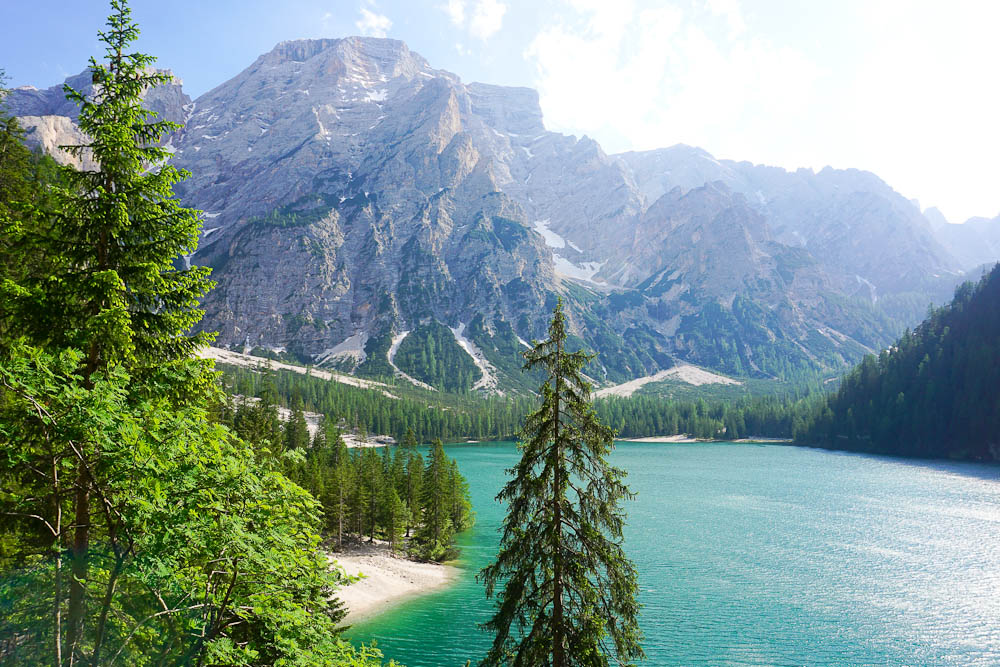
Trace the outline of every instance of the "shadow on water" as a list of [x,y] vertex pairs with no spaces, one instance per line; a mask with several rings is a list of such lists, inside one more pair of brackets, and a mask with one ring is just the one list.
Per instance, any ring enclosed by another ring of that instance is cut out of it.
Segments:
[[946,459],[924,458],[872,453],[828,448],[815,445],[800,445],[788,444],[774,446],[785,446],[825,453],[840,456],[858,457],[886,463],[926,469],[944,473],[976,478],[987,481],[1000,481],[1000,462],[955,461]]

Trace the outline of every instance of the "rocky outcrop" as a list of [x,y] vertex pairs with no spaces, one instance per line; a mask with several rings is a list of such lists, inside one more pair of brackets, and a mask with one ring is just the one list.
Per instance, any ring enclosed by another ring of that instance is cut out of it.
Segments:
[[[13,89],[4,100],[6,112],[14,116],[63,116],[75,120],[79,114],[79,106],[66,98],[65,85],[88,96],[93,93],[94,87],[90,70],[86,69],[79,74],[67,78],[63,84],[43,89],[26,86]],[[158,69],[157,72],[173,77],[172,82],[148,90],[144,96],[144,102],[147,108],[157,113],[161,119],[182,124],[185,120],[191,100],[183,91],[183,83],[180,78],[174,77],[170,69]]]
[[19,123],[24,132],[24,140],[26,145],[35,150],[39,150],[50,155],[61,164],[70,165],[78,169],[94,169],[96,165],[86,154],[75,155],[61,148],[65,146],[83,145],[88,139],[79,129],[72,119],[66,116],[54,115],[35,116],[25,115],[18,118]]

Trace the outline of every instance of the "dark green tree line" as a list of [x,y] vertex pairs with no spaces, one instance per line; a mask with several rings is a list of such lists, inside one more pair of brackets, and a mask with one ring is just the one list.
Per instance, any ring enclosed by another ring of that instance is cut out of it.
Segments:
[[975,284],[967,282],[957,289],[952,303],[931,311],[926,320],[913,331],[905,333],[893,346],[876,356],[869,355],[843,379],[838,392],[813,407],[796,427],[796,440],[804,444],[818,444],[834,448],[925,457],[942,457],[1000,461],[1000,320],[1000,264]]
[[304,444],[291,446],[300,439],[294,433],[306,427],[300,411],[293,411],[290,420],[281,423],[276,405],[267,398],[257,401],[230,401],[219,410],[215,417],[261,451],[266,451],[289,478],[310,492],[321,503],[324,532],[340,547],[346,538],[388,541],[392,550],[406,552],[422,559],[440,561],[457,557],[454,536],[472,526],[474,520],[467,482],[458,470],[456,462],[446,455],[440,440],[435,440],[426,463],[418,450],[415,435],[410,430],[400,446],[349,448],[345,445],[336,421],[325,418],[310,442],[306,431]]

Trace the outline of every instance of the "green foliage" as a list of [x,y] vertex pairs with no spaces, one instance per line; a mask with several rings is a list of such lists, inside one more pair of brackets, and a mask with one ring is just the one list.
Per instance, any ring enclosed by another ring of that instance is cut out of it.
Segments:
[[437,438],[447,441],[466,439],[511,439],[517,434],[532,399],[522,396],[508,397],[446,394],[419,389],[404,381],[390,388],[393,398],[376,389],[364,389],[289,371],[279,371],[266,377],[257,372],[243,368],[223,367],[223,382],[227,392],[244,396],[260,396],[268,382],[273,382],[282,406],[291,407],[293,393],[301,395],[306,410],[322,413],[335,423],[342,419],[350,426],[363,425],[368,432],[390,435],[401,441],[408,428],[413,430],[422,442]]
[[703,398],[684,403],[666,400],[660,397],[639,395],[626,398],[610,397],[599,399],[595,404],[595,410],[602,422],[609,424],[623,437],[629,438],[662,435],[686,434],[697,438],[730,440],[753,437],[792,438],[794,418],[811,403],[806,399],[795,401],[785,396],[748,397],[735,401],[707,403]]
[[67,96],[81,105],[79,124],[90,143],[68,149],[94,158],[97,170],[44,175],[45,159],[23,161],[14,124],[0,126],[1,246],[5,254],[0,266],[0,655],[5,663],[24,665],[137,665],[172,664],[281,665],[374,665],[378,652],[354,648],[338,637],[334,626],[343,613],[331,595],[337,582],[318,547],[319,504],[281,473],[280,432],[264,411],[240,423],[268,445],[257,452],[214,419],[219,398],[210,364],[191,357],[212,336],[188,333],[201,316],[196,303],[210,286],[205,268],[178,269],[180,256],[194,251],[199,231],[197,212],[179,206],[170,189],[184,174],[164,163],[169,154],[158,144],[175,125],[158,120],[140,104],[144,91],[170,78],[151,68],[153,58],[128,49],[139,33],[124,0],[113,0],[107,31],[100,33],[107,64],[92,59],[93,96],[67,89]]
[[482,378],[482,373],[465,350],[460,347],[450,329],[436,321],[415,328],[400,344],[395,357],[394,362],[399,369],[417,379],[436,388],[452,392],[462,392],[469,391],[475,382]]
[[0,373],[1,503],[7,518],[0,525],[5,544],[1,593],[4,604],[0,636],[8,639],[6,657],[16,656],[17,664],[51,664],[57,650],[68,653],[51,613],[59,609],[65,623],[70,553],[64,547],[71,531],[76,466],[84,445],[93,475],[89,489],[100,507],[93,512],[85,582],[89,608],[75,654],[102,664],[179,664],[198,658],[212,664],[321,664],[352,652],[332,631],[340,612],[328,601],[336,582],[326,567],[314,533],[318,508],[312,497],[261,462],[223,427],[209,423],[204,407],[178,406],[162,396],[134,403],[129,397],[132,379],[121,369],[94,373],[88,383],[77,373],[82,357],[71,350],[57,356],[23,345],[4,358]]
[[[399,385],[391,390],[402,398],[391,398],[377,390],[362,389],[293,372],[282,371],[263,375],[246,369],[226,367],[222,378],[228,392],[248,396],[263,396],[270,401],[290,408],[298,395],[307,410],[324,414],[328,422],[365,427],[368,432],[391,435],[403,442],[408,431],[414,432],[413,442],[439,438],[445,441],[470,440],[508,440],[516,438],[523,425],[523,415],[531,410],[534,399],[526,396],[483,397],[442,394]],[[809,411],[814,402],[825,394],[824,385],[813,375],[807,383],[791,384],[770,380],[745,380],[742,386],[693,386],[681,383],[650,385],[631,397],[608,397],[595,400],[595,409],[601,421],[613,426],[623,438],[683,434],[712,439],[735,439],[753,436],[791,438],[795,414]],[[253,442],[258,440],[247,436],[237,420],[236,431]],[[414,508],[412,495],[406,503]],[[535,370],[524,375],[538,375]]]
[[476,315],[469,323],[466,335],[482,352],[484,356],[501,374],[502,387],[506,393],[518,392],[529,395],[544,377],[538,372],[527,373],[521,372],[525,347],[520,341],[511,324],[504,319],[500,313],[495,313],[491,332],[482,314]]
[[388,333],[369,338],[365,345],[366,359],[358,368],[356,373],[362,376],[384,378],[393,378],[395,371],[388,362],[388,354],[392,341],[392,336]]
[[815,403],[796,429],[796,441],[850,450],[920,456],[1000,461],[1000,401],[995,388],[1000,387],[1000,264],[977,284],[965,283],[956,290],[954,300],[945,307],[931,310],[927,319],[912,332],[906,332],[893,346],[876,357],[870,354],[844,378],[837,393],[824,401]]
[[[454,523],[450,499],[452,495],[460,492],[455,486],[460,483],[450,476],[451,467],[440,440],[435,440],[432,444],[429,460],[425,469],[422,483],[421,506],[421,524],[416,536],[419,546],[411,551],[423,559],[438,561],[449,560],[457,556],[457,551],[454,546],[454,533],[467,527],[464,522]],[[464,501],[468,502],[466,489]]]
[[496,499],[508,503],[498,559],[479,573],[489,598],[498,590],[496,614],[483,627],[494,634],[494,642],[482,665],[551,666],[627,664],[644,657],[639,641],[636,569],[621,547],[625,514],[619,503],[632,495],[624,483],[625,471],[608,465],[606,458],[613,445],[613,431],[599,421],[589,403],[590,388],[580,371],[592,358],[581,352],[567,353],[565,323],[561,300],[556,307],[547,339],[526,352],[526,368],[543,367],[549,376],[541,388],[542,406],[526,418],[519,463],[508,471],[512,476]]
[[458,470],[456,463],[445,455],[443,447],[437,440],[425,470],[412,430],[401,447],[347,449],[335,419],[325,418],[315,438],[305,446],[297,444],[299,436],[295,433],[306,426],[300,409],[294,410],[287,422],[281,423],[272,391],[265,391],[261,400],[229,400],[219,409],[216,419],[247,439],[262,458],[311,494],[319,502],[322,529],[341,549],[345,539],[384,539],[397,551],[407,550],[413,555],[428,560],[448,560],[457,556],[453,535],[472,526],[474,521],[467,482]]
[[433,317],[435,307],[448,293],[449,278],[446,267],[431,247],[423,243],[419,235],[415,235],[402,248],[400,259],[400,277],[396,291],[396,300],[404,317],[410,321],[419,321],[425,318]]
[[298,210],[293,206],[286,206],[278,209],[274,209],[264,216],[252,218],[247,224],[263,226],[272,226],[282,228],[306,226],[318,222],[331,212],[329,208],[305,210],[307,211]]

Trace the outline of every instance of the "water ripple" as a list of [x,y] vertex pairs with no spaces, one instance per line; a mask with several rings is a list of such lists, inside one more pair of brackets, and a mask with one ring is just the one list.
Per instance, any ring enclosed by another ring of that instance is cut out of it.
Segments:
[[[915,665],[972,666],[1000,664],[1000,468],[984,465],[916,462],[778,446],[620,444],[613,461],[630,471],[629,482],[639,497],[630,505],[625,547],[639,569],[644,645],[651,665]],[[448,449],[470,481],[479,524],[462,537],[463,574],[453,588],[415,600],[351,630],[355,641],[377,640],[384,652],[411,667],[444,667],[481,659],[491,639],[476,627],[493,612],[473,576],[495,553],[502,510],[493,500],[517,454],[512,445],[453,446]]]

